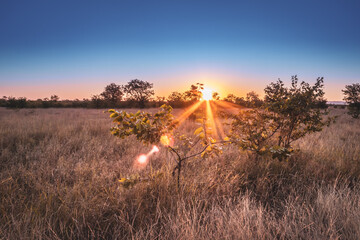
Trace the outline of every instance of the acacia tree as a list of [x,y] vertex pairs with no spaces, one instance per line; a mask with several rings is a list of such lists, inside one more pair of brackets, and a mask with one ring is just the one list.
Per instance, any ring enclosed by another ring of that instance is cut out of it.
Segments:
[[122,89],[124,88],[120,85],[118,85],[114,83],[111,83],[105,87],[105,90],[100,94],[104,99],[104,100],[108,102],[112,105],[116,105],[118,102],[122,100],[123,94],[124,96]]
[[137,102],[138,103],[140,108],[144,108],[145,107],[145,103],[149,101],[152,96],[154,95],[153,84],[146,81],[143,81],[138,79],[134,79],[130,81],[124,86],[124,91],[127,95],[128,100]]
[[355,83],[357,84],[346,85],[344,90],[342,90],[345,96],[344,99],[348,104],[348,114],[352,116],[354,118],[358,118],[360,114],[360,85],[359,83]]

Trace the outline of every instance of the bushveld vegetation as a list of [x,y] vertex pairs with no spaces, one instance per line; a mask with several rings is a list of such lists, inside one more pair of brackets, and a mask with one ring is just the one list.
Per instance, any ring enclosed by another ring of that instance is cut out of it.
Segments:
[[[112,137],[109,131],[112,124],[102,110],[49,109],[25,109],[16,111],[1,109],[0,144],[0,237],[6,239],[72,239],[76,238],[121,239],[212,239],[263,238],[358,239],[360,232],[360,186],[359,181],[360,167],[359,158],[360,154],[359,137],[360,122],[352,118],[342,109],[330,109],[330,116],[339,115],[337,122],[320,132],[307,136],[294,143],[300,150],[287,161],[280,162],[276,159],[268,158],[264,161],[255,161],[254,155],[239,151],[237,147],[229,145],[222,155],[204,160],[196,158],[187,162],[181,180],[182,186],[178,191],[172,173],[174,165],[169,158],[170,154],[160,147],[160,152],[152,156],[149,164],[144,168],[134,165],[137,156],[150,151],[152,146],[143,146],[134,138],[120,139]],[[133,175],[153,180],[125,189],[118,180]],[[185,120],[178,132],[191,135],[197,126],[193,120]],[[184,111],[174,110],[174,116],[180,116]]]
[[[130,81],[125,85],[120,85],[113,83],[110,84],[105,87],[102,93],[93,95],[90,99],[60,100],[58,95],[53,95],[49,98],[30,100],[25,97],[16,98],[11,96],[3,96],[0,100],[0,107],[15,108],[134,108],[138,107],[143,108],[150,108],[159,107],[165,103],[175,108],[179,108],[188,107],[196,101],[198,97],[195,96],[191,93],[198,91],[203,85],[199,83],[190,86],[189,90],[182,93],[180,92],[173,92],[167,97],[154,96],[153,84],[142,80],[135,79]],[[261,107],[263,103],[258,94],[252,91],[246,94],[246,97],[238,97],[233,94],[229,94],[223,98],[221,100],[249,108],[254,108]],[[356,89],[356,84],[348,85],[343,91],[345,95],[345,100],[349,105],[349,114],[355,109],[359,109],[357,103],[360,95],[359,90],[352,91],[351,97],[346,97],[349,92],[347,88],[353,86],[353,90]],[[213,92],[213,100],[220,100],[220,96],[217,92]],[[341,109],[346,106],[340,106]]]
[[[172,110],[166,104],[161,109],[110,111],[113,122],[103,110],[51,109],[24,109],[16,110],[0,109],[0,150],[0,238],[11,239],[89,239],[279,239],[358,239],[360,235],[360,143],[360,122],[348,115],[346,110],[330,108],[324,117],[322,83],[322,78],[313,86],[303,83],[298,86],[296,77],[291,87],[285,88],[280,81],[268,86],[266,96],[259,109],[245,109],[229,101],[198,101],[202,88],[200,84],[192,86],[187,95],[192,98],[193,104],[185,109]],[[238,131],[247,121],[249,131]],[[177,153],[183,159],[181,175]],[[180,183],[173,177],[174,170],[178,172]],[[336,122],[325,127],[336,116]],[[249,113],[248,119],[240,118]]]
[[[222,145],[235,144],[243,150],[253,151],[258,156],[270,155],[280,160],[286,160],[293,151],[292,143],[310,133],[321,131],[325,125],[329,125],[335,118],[330,116],[326,121],[322,117],[328,113],[323,109],[327,108],[323,88],[323,78],[318,78],[313,87],[304,82],[298,83],[298,76],[293,76],[290,88],[286,88],[281,80],[271,84],[265,88],[265,98],[261,106],[251,110],[241,111],[236,115],[226,113],[232,105],[223,103],[226,112],[222,116],[230,116],[232,129],[226,134],[217,117],[212,113],[218,114],[216,105],[220,105],[218,101],[214,102],[213,106],[207,101],[201,103],[203,84],[193,85],[189,95],[194,99],[194,103],[187,112],[198,116],[196,120],[200,126],[194,132],[195,137],[188,136],[174,131],[179,124],[188,117],[180,115],[179,120],[175,120],[171,113],[172,107],[164,104],[159,112],[152,114],[139,111],[135,114],[123,111],[109,110],[116,126],[112,128],[112,134],[118,137],[123,138],[134,135],[140,141],[146,144],[162,144],[167,147],[169,151],[175,154],[176,167],[173,172],[178,171],[178,188],[180,184],[180,173],[184,161],[199,155],[204,158],[222,154]],[[121,181],[127,184],[138,182],[138,179],[125,179]],[[203,148],[196,153],[192,151],[199,142]],[[220,135],[215,129],[221,129]],[[146,155],[142,161],[146,162]]]

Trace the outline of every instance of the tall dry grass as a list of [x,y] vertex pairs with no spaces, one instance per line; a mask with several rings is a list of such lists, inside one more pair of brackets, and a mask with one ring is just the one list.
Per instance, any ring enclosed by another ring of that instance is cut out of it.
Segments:
[[[13,110],[0,109],[0,238],[7,239],[274,239],[360,239],[360,121],[352,119],[346,115],[344,110],[334,109],[331,114],[339,115],[337,122],[322,132],[310,135],[296,143],[301,149],[287,163],[265,158],[257,162],[252,156],[229,146],[221,157],[204,160],[194,158],[186,164],[180,189],[176,189],[176,182],[171,175],[172,163],[169,154],[163,149],[151,159],[151,164],[143,169],[135,168],[133,164],[136,156],[149,150],[152,146],[143,146],[132,138],[121,140],[110,135],[111,120],[99,110],[57,109]],[[117,180],[133,173],[152,179],[128,189],[123,189]],[[180,131],[191,133],[194,127],[192,121],[186,121]]]

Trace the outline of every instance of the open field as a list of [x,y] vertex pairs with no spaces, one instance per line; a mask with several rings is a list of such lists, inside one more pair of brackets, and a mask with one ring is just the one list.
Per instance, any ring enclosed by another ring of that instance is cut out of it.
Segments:
[[[108,115],[99,110],[69,109],[34,109],[15,110],[0,109],[0,239],[235,239],[360,239],[360,121],[352,119],[341,109],[331,109],[331,115],[340,115],[336,123],[318,133],[307,136],[295,143],[302,149],[286,162],[264,158],[256,162],[253,156],[229,146],[220,157],[205,160],[193,159],[186,164],[182,177],[182,186],[178,191],[175,179],[171,176],[172,166],[171,155],[163,149],[152,157],[150,165],[141,170],[133,166],[135,157],[150,150],[152,146],[144,146],[132,138],[122,140],[111,135],[109,130],[112,125]],[[128,189],[122,188],[117,179],[137,173],[151,180]],[[179,131],[191,134],[194,129],[194,123],[186,119]]]

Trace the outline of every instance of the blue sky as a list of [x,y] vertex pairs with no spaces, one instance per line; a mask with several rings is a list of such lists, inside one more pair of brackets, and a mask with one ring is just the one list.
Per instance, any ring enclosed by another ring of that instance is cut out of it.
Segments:
[[101,92],[106,85],[112,82],[123,84],[132,79],[137,78],[154,83],[156,94],[166,96],[172,91],[183,91],[193,83],[202,82],[224,95],[234,93],[241,96],[252,89],[262,95],[265,86],[278,78],[289,82],[291,75],[297,74],[301,80],[312,82],[319,76],[324,76],[326,96],[329,100],[342,100],[341,90],[345,84],[360,82],[360,1],[243,1],[133,1],[5,1],[1,3],[0,15],[0,95],[24,96],[33,99],[47,97],[54,93],[63,98],[88,98]]

